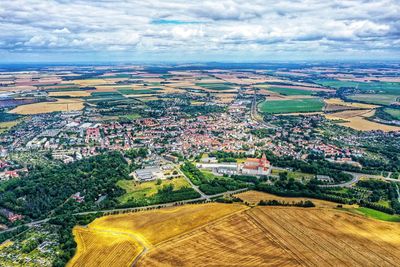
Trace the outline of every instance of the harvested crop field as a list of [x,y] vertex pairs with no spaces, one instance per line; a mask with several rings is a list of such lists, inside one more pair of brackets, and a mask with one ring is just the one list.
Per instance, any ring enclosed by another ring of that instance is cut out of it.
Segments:
[[210,204],[188,205],[158,210],[154,210],[131,214],[123,214],[119,215],[102,217],[89,224],[89,228],[91,228],[120,231],[126,231],[135,234],[140,234],[147,244],[156,244],[167,239],[206,224],[229,214],[246,209],[245,205],[227,205],[215,203]]
[[[215,203],[191,205],[102,217],[89,224],[88,228],[75,228],[97,233],[118,233],[133,237],[137,242],[132,251],[121,250],[108,252],[113,248],[103,249],[92,245],[94,251],[101,250],[104,252],[96,254],[96,262],[84,266],[97,266],[108,258],[116,258],[112,255],[119,252],[118,259],[126,259],[117,266],[129,266],[137,256],[138,246],[146,247],[143,254],[136,259],[138,266],[336,266],[396,266],[400,259],[400,224],[380,221],[333,208],[335,203],[313,200],[317,208],[280,207],[257,206],[252,209],[240,204],[219,204]],[[269,197],[278,198],[273,195],[251,191],[240,194],[243,198],[262,199]],[[85,253],[79,253],[82,241],[75,235],[78,246],[78,252],[69,265],[75,263],[94,252],[87,249]],[[96,243],[106,246],[112,241],[104,241],[100,239]],[[127,260],[129,254],[131,259]]]
[[366,109],[372,109],[380,107],[376,105],[375,105],[351,102],[346,102],[341,99],[337,98],[332,98],[330,99],[325,99],[324,101],[326,105],[325,106],[324,111],[329,112],[342,111],[347,110]]
[[352,102],[346,102],[339,98],[332,98],[328,99],[324,99],[325,103],[333,105],[337,105],[346,106],[354,108],[369,109],[371,109],[379,107],[380,106],[369,104],[360,103]]
[[54,97],[61,96],[78,97],[83,97],[90,96],[91,93],[87,91],[83,91],[83,90],[81,91],[65,91],[53,92],[49,92],[49,96]]
[[74,227],[73,233],[78,245],[76,254],[73,259],[66,265],[70,267],[77,266],[130,266],[131,264],[143,249],[135,240],[135,239],[124,233],[117,233],[109,231],[103,231],[87,229],[82,227]]
[[393,131],[399,131],[400,127],[382,124],[368,120],[367,119],[375,114],[375,110],[374,109],[370,110],[351,110],[338,112],[329,114],[325,114],[325,118],[333,120],[344,120],[347,122],[340,122],[340,125],[346,126],[358,130],[362,131],[381,130],[386,132]]
[[344,212],[331,209],[321,208],[257,207],[233,215],[163,243],[149,251],[138,263],[139,266],[280,266],[365,266],[373,265],[394,266],[400,259],[398,255],[400,251],[400,224],[380,222]]
[[[271,194],[258,191],[255,191],[252,190],[244,192],[234,195],[237,197],[241,199],[245,202],[252,204],[257,204],[262,200],[275,200],[289,202],[289,203],[310,200],[314,203],[316,207],[335,208],[338,204],[334,202],[327,201],[316,199],[307,198],[299,197],[282,197]],[[348,205],[342,205],[342,206],[347,208],[354,207],[356,206]]]
[[56,99],[56,102],[43,102],[31,104],[23,105],[19,106],[14,109],[10,111],[10,113],[23,114],[23,115],[36,114],[55,112],[60,111],[64,111],[81,110],[84,106],[84,102],[80,99]]

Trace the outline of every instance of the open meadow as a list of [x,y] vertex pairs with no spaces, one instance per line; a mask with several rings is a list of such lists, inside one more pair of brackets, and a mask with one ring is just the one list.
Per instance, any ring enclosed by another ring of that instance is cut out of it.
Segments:
[[154,195],[165,186],[172,185],[174,190],[178,190],[184,187],[190,187],[190,184],[182,177],[177,177],[179,178],[161,180],[161,182],[153,181],[139,183],[132,180],[119,180],[116,184],[127,192],[118,199],[121,203],[127,203],[131,198],[136,199],[145,199]]

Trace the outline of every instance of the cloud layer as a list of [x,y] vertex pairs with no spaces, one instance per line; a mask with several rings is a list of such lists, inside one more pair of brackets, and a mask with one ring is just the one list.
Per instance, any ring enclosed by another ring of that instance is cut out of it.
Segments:
[[341,0],[331,1],[317,0],[275,1],[259,0],[247,1],[229,0],[207,1],[165,1],[161,0],[143,1],[115,1],[65,0],[51,1],[19,0],[19,1],[0,1],[0,53],[10,59],[13,55],[19,60],[23,54],[28,57],[33,55],[40,56],[54,54],[75,58],[80,57],[93,59],[94,55],[117,55],[131,59],[138,57],[144,59],[163,54],[168,59],[180,60],[185,58],[212,60],[214,56],[225,58],[235,57],[239,60],[248,58],[262,60],[275,59],[308,58],[353,57],[370,58],[389,57],[399,58],[400,46],[400,5],[398,0]]

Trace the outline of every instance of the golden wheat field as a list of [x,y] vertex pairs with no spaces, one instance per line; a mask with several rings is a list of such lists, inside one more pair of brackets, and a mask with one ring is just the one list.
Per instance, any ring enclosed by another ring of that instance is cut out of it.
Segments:
[[130,266],[140,252],[145,248],[151,248],[164,241],[181,234],[190,231],[231,214],[245,210],[247,207],[243,205],[228,205],[213,203],[207,204],[189,205],[170,208],[153,210],[127,214],[114,215],[102,217],[89,224],[87,228],[78,227],[74,228],[74,235],[75,239],[78,244],[78,250],[68,266],[98,266],[101,262],[109,263],[110,259],[114,259],[112,250],[121,242],[134,242],[133,247],[136,249],[134,254],[131,247],[126,250],[119,246],[118,257],[118,265],[107,265],[110,266]]
[[333,209],[319,208],[269,207],[257,207],[233,215],[163,243],[150,250],[138,263],[139,266],[377,266],[396,266],[400,260],[400,225],[395,223],[380,222]]
[[156,244],[167,239],[208,223],[209,222],[220,218],[234,212],[241,211],[247,208],[246,206],[237,204],[233,205],[227,205],[216,203],[207,204],[189,205],[163,209],[146,211],[130,214],[125,214],[102,217],[89,224],[89,228],[102,229],[128,232],[135,235],[140,235],[144,242],[148,244]]
[[103,267],[112,266],[129,266],[144,248],[132,237],[125,233],[121,233],[106,231],[88,229],[83,227],[74,227],[73,233],[78,245],[75,257],[66,265],[70,267],[77,266],[98,266],[96,267],[105,266]]
[[80,99],[56,99],[56,102],[43,102],[31,104],[23,105],[17,107],[10,111],[10,113],[22,114],[23,115],[37,114],[54,112],[59,111],[64,111],[81,110],[84,106],[84,102]]
[[[307,198],[299,197],[282,197],[271,194],[258,191],[255,191],[251,190],[249,191],[243,192],[235,195],[235,196],[252,205],[258,204],[261,200],[275,200],[289,202],[289,203],[310,200],[316,205],[316,207],[334,208],[339,204],[337,203],[323,200]],[[354,205],[342,205],[343,207],[348,208],[355,207]]]
[[350,102],[346,102],[339,98],[329,98],[331,99],[326,99],[323,101],[327,104],[334,105],[346,106],[354,108],[370,109],[377,108],[380,106],[369,104],[360,103]]
[[391,131],[399,131],[400,127],[382,124],[375,122],[367,120],[367,119],[375,114],[375,109],[371,109],[367,110],[349,110],[326,114],[325,115],[326,119],[337,120],[344,120],[347,122],[341,122],[340,124],[357,130],[364,131],[377,130],[381,130],[386,132]]
[[[77,253],[68,265],[70,266],[130,266],[134,261],[139,266],[377,266],[396,266],[400,260],[400,224],[380,221],[333,208],[338,204],[327,201],[311,200],[316,204],[316,208],[278,207],[259,206],[252,208],[239,204],[223,204],[213,203],[183,206],[102,217],[89,224],[87,228],[79,227],[74,228],[74,235],[78,245]],[[236,195],[248,202],[271,199],[290,201],[306,200],[304,198],[282,198],[269,194],[254,191],[250,191]]]

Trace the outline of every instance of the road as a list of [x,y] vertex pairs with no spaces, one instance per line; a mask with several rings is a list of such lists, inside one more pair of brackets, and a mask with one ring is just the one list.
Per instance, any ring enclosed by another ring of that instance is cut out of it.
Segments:
[[398,184],[394,184],[396,185],[396,189],[398,198],[399,203],[400,201],[400,192]]
[[198,186],[194,185],[190,179],[180,170],[179,166],[177,166],[177,169],[178,171],[186,180],[192,187],[194,190],[198,192],[201,196],[201,197],[205,198],[209,197],[205,194],[200,190],[199,190]]
[[350,187],[357,183],[360,179],[362,177],[366,178],[383,180],[391,182],[400,182],[400,180],[384,177],[377,175],[373,175],[360,173],[350,172],[344,172],[350,174],[353,176],[353,179],[347,182],[339,184],[329,185],[320,185],[320,187],[330,188],[337,187]]

